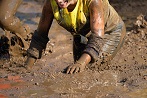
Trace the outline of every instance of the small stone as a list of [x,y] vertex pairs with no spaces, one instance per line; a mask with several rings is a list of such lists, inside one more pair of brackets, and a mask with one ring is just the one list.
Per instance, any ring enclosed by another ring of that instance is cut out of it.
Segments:
[[34,84],[38,86],[39,84],[40,83],[36,83]]

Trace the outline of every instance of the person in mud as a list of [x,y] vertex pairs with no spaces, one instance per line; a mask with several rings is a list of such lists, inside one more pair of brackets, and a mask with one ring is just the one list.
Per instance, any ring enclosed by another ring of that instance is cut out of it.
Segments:
[[46,0],[46,1],[43,8],[42,15],[37,29],[33,34],[30,46],[27,52],[28,52],[28,57],[26,62],[26,66],[28,66],[28,68],[33,65],[36,60],[36,59],[40,59],[43,52],[46,48],[46,44],[49,42],[48,33],[54,18],[56,19],[59,25],[63,27],[73,35],[73,46],[74,64],[68,67],[66,71],[67,74],[71,74],[81,72],[85,69],[87,65],[91,65],[90,68],[92,68],[92,65],[98,66],[102,66],[109,63],[116,54],[123,44],[124,40],[125,40],[126,30],[124,22],[122,20],[118,14],[112,6],[110,5],[108,0]]
[[[0,27],[5,31],[5,35],[1,37],[1,41],[6,40],[7,40],[6,43],[4,42],[5,44],[1,44],[3,45],[1,47],[7,43],[10,47],[11,42],[10,44],[11,36],[9,35],[13,34],[15,36],[15,40],[17,40],[17,42],[20,46],[21,47],[26,50],[27,50],[29,46],[27,42],[26,43],[25,38],[27,38],[27,34],[31,33],[30,32],[30,29],[28,25],[24,24],[20,21],[20,19],[15,16],[16,13],[18,8],[22,2],[22,0],[0,0]],[[8,38],[6,39],[3,38]],[[3,43],[2,41],[1,43]]]

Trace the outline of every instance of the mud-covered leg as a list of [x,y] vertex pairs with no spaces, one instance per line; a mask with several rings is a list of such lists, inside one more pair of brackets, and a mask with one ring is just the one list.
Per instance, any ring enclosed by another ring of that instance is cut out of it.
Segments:
[[19,38],[22,44],[20,45],[26,49],[28,48],[28,44],[25,42],[24,38],[26,38],[27,34],[30,33],[30,28],[27,26],[22,24],[22,23],[19,18],[18,18],[15,16],[16,12],[22,1],[23,0],[1,0],[0,3],[0,23],[4,29],[5,29],[12,32],[13,33]]

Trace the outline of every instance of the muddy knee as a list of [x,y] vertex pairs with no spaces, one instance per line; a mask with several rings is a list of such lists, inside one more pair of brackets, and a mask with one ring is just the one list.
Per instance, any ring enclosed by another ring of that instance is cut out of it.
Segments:
[[11,16],[7,18],[4,18],[6,17],[2,15],[0,18],[0,22],[4,29],[5,29],[14,33],[19,33],[22,37],[26,37],[27,33],[30,32],[30,28],[27,26],[23,26],[23,25],[17,17]]
[[[0,18],[0,21],[2,25],[4,28],[13,32],[16,31],[14,30],[19,28],[18,24],[19,20],[19,19],[12,16],[8,17],[7,17],[4,15],[3,14]],[[15,27],[14,28],[14,26],[15,26]]]

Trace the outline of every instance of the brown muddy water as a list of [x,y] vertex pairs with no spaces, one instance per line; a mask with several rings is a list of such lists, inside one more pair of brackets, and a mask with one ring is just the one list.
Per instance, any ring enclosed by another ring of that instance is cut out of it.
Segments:
[[[51,29],[49,35],[50,39],[50,43],[48,43],[47,49],[41,60],[37,60],[31,71],[26,71],[23,65],[27,57],[20,55],[11,56],[10,59],[11,60],[5,59],[0,60],[0,98],[147,98],[147,25],[143,26],[139,30],[133,25],[137,21],[137,17],[141,14],[147,14],[145,10],[147,7],[147,1],[143,0],[129,0],[126,4],[126,0],[122,2],[118,1],[110,0],[112,5],[114,6],[121,16],[125,22],[127,27],[127,37],[124,45],[118,53],[111,63],[107,68],[103,68],[99,71],[86,69],[84,72],[76,74],[70,75],[64,73],[64,69],[68,66],[73,63],[72,48],[72,36],[54,21]],[[22,21],[30,26],[33,32],[37,27],[41,13],[42,6],[42,2],[38,4],[37,0],[33,1],[34,0],[24,0],[24,1],[18,10],[17,15]],[[50,50],[50,46],[54,47],[52,53]],[[1,35],[4,34],[1,29]],[[138,33],[135,32],[138,31]]]

